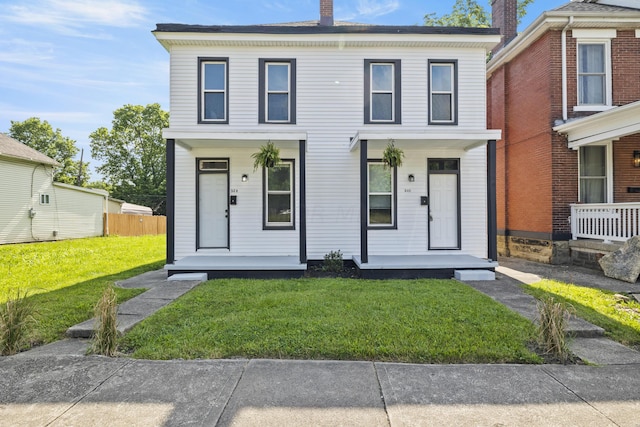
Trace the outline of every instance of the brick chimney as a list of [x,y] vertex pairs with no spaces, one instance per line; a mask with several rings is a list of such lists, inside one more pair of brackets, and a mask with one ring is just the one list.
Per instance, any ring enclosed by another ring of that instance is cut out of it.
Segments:
[[492,27],[496,28],[500,28],[500,32],[502,37],[500,42],[492,51],[494,54],[507,44],[517,36],[517,0],[492,0]]
[[320,25],[325,26],[334,26],[333,9],[333,0],[320,0]]

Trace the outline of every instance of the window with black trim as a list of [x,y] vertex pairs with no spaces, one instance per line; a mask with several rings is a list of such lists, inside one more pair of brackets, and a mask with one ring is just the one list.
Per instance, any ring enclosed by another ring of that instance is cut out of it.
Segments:
[[294,229],[294,164],[293,160],[284,160],[275,166],[264,169],[264,228],[267,229],[273,228],[278,229]]
[[441,60],[429,60],[429,124],[457,124],[457,61]]
[[401,124],[401,73],[400,60],[365,60],[365,66],[364,111],[365,113],[364,122],[368,124],[373,123]]
[[199,58],[199,74],[198,78],[199,84],[199,100],[198,105],[199,123],[228,123],[228,106],[229,102],[228,91],[228,58]]
[[368,164],[368,225],[373,228],[394,228],[396,215],[396,168],[390,168],[380,161],[370,161]]
[[266,123],[295,124],[296,120],[296,59],[259,59],[259,123]]

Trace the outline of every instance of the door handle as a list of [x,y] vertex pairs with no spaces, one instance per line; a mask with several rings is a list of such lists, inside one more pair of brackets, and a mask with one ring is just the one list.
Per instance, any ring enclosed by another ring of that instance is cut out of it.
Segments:
[[433,218],[431,214],[429,214],[429,221],[433,221]]
[[229,210],[227,208],[225,211],[225,218],[229,218],[228,217]]

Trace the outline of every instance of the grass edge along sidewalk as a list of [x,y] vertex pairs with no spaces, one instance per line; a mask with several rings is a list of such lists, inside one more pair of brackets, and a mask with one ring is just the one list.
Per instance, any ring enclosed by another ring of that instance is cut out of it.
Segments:
[[[161,268],[164,262],[165,236],[143,236],[139,237],[101,237],[50,242],[8,245],[0,245],[0,303],[4,303],[10,295],[26,291],[35,306],[35,321],[29,335],[29,345],[25,347],[52,342],[62,338],[67,328],[93,317],[93,307],[109,284],[152,270]],[[145,289],[116,289],[119,303],[142,293]]]
[[253,280],[230,279],[205,282],[133,328],[122,340],[121,349],[134,357],[147,359],[250,358],[364,360],[421,363],[541,363],[541,358],[529,350],[529,344],[535,340],[535,325],[481,293],[462,283],[452,280],[381,280],[333,279]]

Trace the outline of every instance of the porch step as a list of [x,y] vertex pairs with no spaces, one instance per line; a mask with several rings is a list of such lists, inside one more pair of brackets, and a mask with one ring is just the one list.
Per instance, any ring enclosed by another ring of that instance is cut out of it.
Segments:
[[167,278],[168,281],[197,281],[202,282],[207,281],[207,273],[180,273],[172,275]]
[[462,281],[491,281],[495,280],[495,272],[488,270],[455,270],[454,275],[455,279]]

